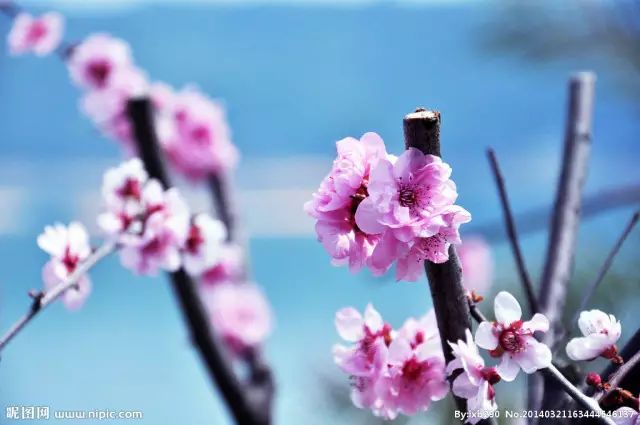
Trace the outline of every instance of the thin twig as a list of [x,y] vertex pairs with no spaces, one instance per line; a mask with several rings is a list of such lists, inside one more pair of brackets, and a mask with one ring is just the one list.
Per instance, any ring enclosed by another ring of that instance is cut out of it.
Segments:
[[640,351],[639,351],[623,364],[608,378],[607,383],[611,386],[611,390],[604,392],[596,397],[596,400],[600,401],[604,398],[613,390],[621,386],[622,383],[628,374],[636,368],[640,363]]
[[594,293],[603,280],[606,274],[612,265],[615,258],[627,238],[637,223],[640,217],[640,211],[636,211],[633,215],[623,232],[618,239],[609,254],[604,263],[601,267],[598,274],[591,284],[587,288],[579,305],[569,325],[573,326],[578,320],[580,313],[585,309]]
[[492,149],[488,149],[487,154],[498,190],[500,199],[507,233],[521,282],[524,287],[530,310],[532,314],[539,310],[536,296],[531,278],[528,272],[519,242],[515,222],[507,194],[505,182],[495,153]]
[[32,320],[42,311],[61,296],[65,292],[77,284],[78,280],[88,272],[96,263],[109,254],[115,249],[115,245],[110,242],[106,242],[98,248],[84,261],[64,280],[47,292],[41,293],[34,297],[32,304],[28,312],[24,315],[4,334],[0,340],[0,351],[2,351],[9,342]]
[[[219,339],[211,327],[206,310],[199,296],[196,285],[192,278],[182,268],[170,274],[173,288],[181,309],[190,329],[193,340],[206,366],[212,381],[216,383],[222,396],[236,421],[240,425],[268,425],[270,421],[269,412],[264,410],[262,406],[254,403],[248,390],[238,378],[232,364]],[[150,176],[159,180],[165,188],[170,186],[168,175],[162,162],[160,149],[155,131],[151,101],[147,97],[128,100],[128,115],[133,127],[139,154]]]

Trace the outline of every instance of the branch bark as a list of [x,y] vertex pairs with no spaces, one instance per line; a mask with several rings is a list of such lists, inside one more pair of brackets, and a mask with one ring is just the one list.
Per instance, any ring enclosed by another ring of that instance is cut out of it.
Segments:
[[69,277],[47,292],[37,294],[34,298],[28,312],[21,317],[0,339],[0,352],[4,349],[9,342],[23,330],[26,325],[48,306],[64,294],[64,292],[74,286],[82,276],[86,274],[96,263],[114,251],[115,245],[108,241],[97,249],[69,275]]
[[[217,384],[221,394],[237,423],[241,425],[267,425],[271,422],[268,412],[252,402],[249,392],[235,374],[232,364],[221,344],[210,325],[207,313],[199,297],[196,284],[184,270],[182,269],[170,274],[173,289],[184,317],[190,329],[192,339],[196,346],[213,382]],[[151,104],[148,98],[129,99],[127,111],[134,132],[139,154],[150,176],[159,180],[165,188],[171,186],[161,158],[161,154],[154,127],[153,114]]]
[[[452,360],[453,356],[447,342],[450,341],[465,340],[465,330],[471,328],[471,324],[469,308],[462,282],[462,271],[455,248],[452,245],[449,249],[449,260],[441,264],[436,264],[429,261],[424,262],[441,339],[444,355],[447,362]],[[441,156],[440,145],[440,112],[419,109],[404,117],[404,134],[406,148],[414,147],[426,154]],[[466,411],[466,400],[455,397],[457,407],[462,411]]]
[[[545,263],[538,299],[542,313],[546,315],[551,324],[549,331],[544,334],[543,341],[553,349],[556,339],[558,327],[561,323],[566,301],[568,284],[573,270],[575,248],[581,208],[581,196],[586,176],[591,143],[592,118],[595,86],[595,74],[583,71],[573,76],[569,84],[569,93],[568,112],[561,172],[557,188]],[[535,377],[530,386],[529,408],[537,410],[542,404],[542,408],[551,408],[562,400],[553,389],[553,383],[547,378],[543,384]],[[539,391],[542,384],[543,390]]]

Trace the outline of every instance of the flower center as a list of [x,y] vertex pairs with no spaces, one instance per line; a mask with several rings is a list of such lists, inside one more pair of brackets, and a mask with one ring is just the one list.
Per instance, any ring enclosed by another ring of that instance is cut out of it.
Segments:
[[487,381],[490,385],[494,385],[499,382],[501,378],[497,371],[498,370],[494,367],[484,367],[480,372],[483,379]]
[[205,241],[200,230],[198,226],[192,225],[189,231],[189,234],[186,243],[186,247],[187,251],[193,254],[197,253],[199,246]]
[[124,198],[129,198],[140,199],[141,193],[140,183],[138,180],[131,178],[127,178],[124,184],[118,190],[118,195]]
[[69,247],[67,247],[64,257],[62,261],[68,273],[72,273],[75,269],[79,261],[79,257],[76,255],[71,253]]
[[400,190],[399,195],[399,201],[402,206],[411,208],[417,204],[417,196],[415,192],[412,187],[407,186],[403,186]]
[[39,41],[47,33],[47,29],[44,23],[40,21],[35,21],[29,29],[27,37],[30,41],[35,42]]
[[402,376],[406,379],[412,381],[416,381],[421,377],[423,370],[424,363],[419,361],[414,357],[406,361],[403,365],[402,372]]
[[516,321],[502,331],[499,338],[500,347],[505,351],[516,353],[522,352],[525,348],[525,340],[523,337],[527,334],[521,329],[522,325],[522,321]]
[[95,61],[89,64],[87,72],[96,85],[100,87],[104,86],[111,70],[111,66],[108,61],[102,60],[98,60],[100,61]]

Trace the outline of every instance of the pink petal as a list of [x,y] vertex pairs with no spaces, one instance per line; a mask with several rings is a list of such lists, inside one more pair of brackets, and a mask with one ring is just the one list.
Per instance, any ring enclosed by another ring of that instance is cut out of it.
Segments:
[[543,315],[537,312],[532,318],[532,319],[523,323],[523,328],[528,329],[535,332],[536,331],[544,332],[548,331],[549,327],[549,322],[547,318]]
[[336,314],[335,319],[335,325],[340,337],[347,341],[355,342],[363,337],[363,328],[364,322],[361,314],[355,309],[351,307],[340,309]]
[[383,225],[379,223],[378,219],[380,216],[377,210],[375,203],[371,197],[368,197],[361,202],[356,210],[355,217],[356,223],[363,232],[373,235],[382,233],[385,229]]
[[548,367],[551,363],[552,355],[550,349],[544,344],[539,342],[532,337],[529,337],[527,342],[528,346],[523,352],[514,356],[514,360],[517,362],[525,373],[529,374],[541,369]]
[[516,361],[508,354],[502,355],[502,361],[497,367],[497,371],[501,378],[506,382],[510,382],[514,380],[518,374],[520,367]]

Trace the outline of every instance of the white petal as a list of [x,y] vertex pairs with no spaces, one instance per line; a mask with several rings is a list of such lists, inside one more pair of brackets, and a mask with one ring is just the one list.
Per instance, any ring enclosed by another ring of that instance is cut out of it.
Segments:
[[604,335],[589,335],[591,336],[574,338],[570,340],[566,347],[566,352],[569,358],[578,361],[595,359],[605,350],[609,347],[608,338]]
[[494,301],[494,305],[496,320],[501,323],[508,325],[521,319],[522,311],[518,301],[509,293],[505,291],[501,291],[496,297]]
[[498,337],[494,334],[493,329],[493,324],[485,321],[479,324],[475,334],[475,338],[477,346],[488,350],[492,350],[498,347],[499,342]]
[[412,356],[412,351],[411,347],[409,343],[406,339],[402,338],[395,338],[391,343],[389,347],[388,360],[390,364],[402,364],[404,361]]
[[502,355],[502,361],[497,367],[497,371],[500,376],[504,381],[509,382],[513,381],[516,377],[520,369],[519,365],[513,360],[509,354]]
[[456,396],[468,399],[475,397],[478,391],[478,387],[472,384],[466,374],[462,372],[453,382],[452,391]]
[[541,369],[548,367],[551,364],[552,356],[551,352],[548,346],[536,340],[531,336],[527,342],[528,346],[523,352],[514,356],[514,360],[518,363],[525,373],[529,374]]
[[354,342],[360,340],[363,336],[363,319],[360,313],[355,309],[351,307],[340,309],[336,314],[335,319],[335,325],[340,337],[347,341]]
[[543,315],[537,312],[532,318],[532,319],[523,323],[523,328],[533,331],[537,331],[544,332],[548,331],[549,327],[549,320]]
[[364,323],[373,333],[380,331],[384,327],[384,322],[381,316],[378,311],[374,308],[372,304],[368,304],[365,310],[364,317]]

